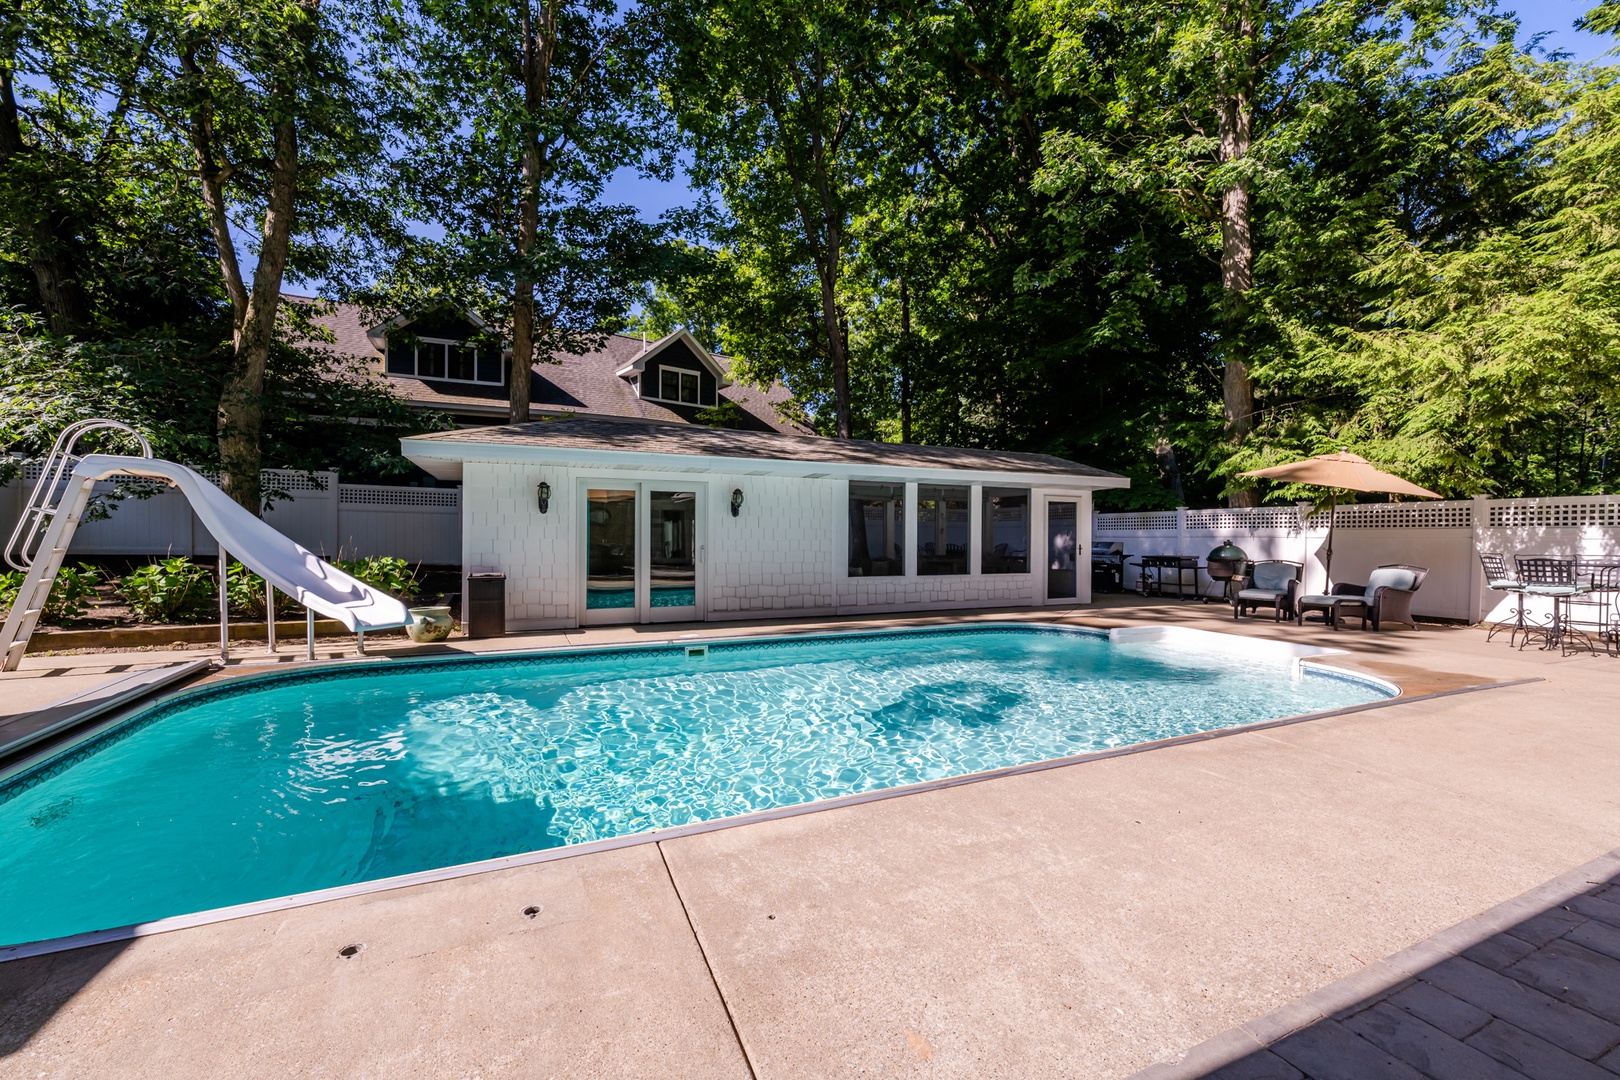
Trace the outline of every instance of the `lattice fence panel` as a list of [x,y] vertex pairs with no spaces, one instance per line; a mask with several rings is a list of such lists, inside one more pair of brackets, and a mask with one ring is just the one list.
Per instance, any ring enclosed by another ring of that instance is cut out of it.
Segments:
[[[1473,524],[1472,504],[1467,502],[1356,504],[1338,507],[1336,527],[1340,529],[1394,529],[1471,528]],[[1315,519],[1321,525],[1326,525],[1328,516],[1324,513]]]
[[1106,513],[1095,515],[1094,532],[1115,532],[1176,531],[1178,526],[1176,512],[1162,512]]
[[1505,528],[1555,528],[1620,527],[1620,500],[1609,499],[1601,501],[1559,501],[1549,500],[1492,502],[1488,510],[1489,526]]
[[339,502],[344,506],[394,507],[419,509],[426,508],[453,510],[459,508],[459,488],[429,488],[391,487],[364,485],[339,485]]
[[1289,507],[1258,507],[1242,509],[1214,509],[1189,511],[1187,515],[1187,529],[1221,533],[1242,533],[1279,532],[1292,535],[1299,533],[1299,516],[1296,509]]

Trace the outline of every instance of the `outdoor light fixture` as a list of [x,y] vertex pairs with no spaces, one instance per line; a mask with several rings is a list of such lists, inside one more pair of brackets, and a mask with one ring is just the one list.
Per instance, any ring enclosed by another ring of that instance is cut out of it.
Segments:
[[731,514],[734,518],[738,516],[744,500],[744,496],[741,488],[737,488],[732,491],[731,497],[730,508]]
[[548,482],[543,481],[539,483],[537,491],[538,495],[538,509],[543,514],[548,512],[551,493],[551,488]]

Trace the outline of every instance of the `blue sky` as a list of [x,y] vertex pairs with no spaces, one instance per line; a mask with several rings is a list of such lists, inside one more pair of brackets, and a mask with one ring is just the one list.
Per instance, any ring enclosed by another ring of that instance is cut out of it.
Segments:
[[1525,0],[1513,7],[1518,11],[1526,35],[1544,31],[1550,33],[1543,43],[1546,47],[1566,50],[1579,61],[1597,61],[1617,43],[1611,38],[1573,30],[1572,23],[1596,5],[1596,0]]

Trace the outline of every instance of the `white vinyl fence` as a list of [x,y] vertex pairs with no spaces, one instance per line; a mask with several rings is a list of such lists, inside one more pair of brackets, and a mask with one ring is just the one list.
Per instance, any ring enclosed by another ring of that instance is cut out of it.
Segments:
[[[1477,552],[1498,552],[1507,557],[1510,569],[1515,554],[1620,558],[1620,496],[1574,496],[1557,498],[1499,500],[1480,497],[1465,501],[1356,504],[1338,507],[1332,571],[1334,582],[1363,583],[1371,570],[1382,564],[1405,563],[1426,567],[1430,572],[1413,602],[1414,614],[1470,622],[1503,620],[1517,601],[1487,589]],[[1327,513],[1311,515],[1309,506],[1095,514],[1093,544],[1121,543],[1127,555],[1204,555],[1230,539],[1252,559],[1280,559],[1304,563],[1306,590],[1322,592],[1327,582],[1323,562],[1328,530]],[[1135,588],[1140,573],[1134,558],[1127,564],[1126,587]],[[1200,584],[1207,595],[1219,595],[1221,587],[1199,572]],[[1548,614],[1531,604],[1532,618]]]
[[[276,501],[263,517],[272,526],[324,558],[395,556],[414,564],[459,565],[461,560],[460,489],[345,484],[334,471],[310,474],[268,469],[262,476],[265,489],[286,492],[291,498]],[[71,543],[69,557],[89,555],[217,556],[217,545],[192,512],[186,499],[175,489],[151,483],[149,498],[129,498],[112,505],[109,518],[80,525]],[[0,490],[0,537],[9,535],[38,477],[39,465],[27,466],[21,479]],[[96,485],[99,493],[112,492],[118,483],[114,479]]]

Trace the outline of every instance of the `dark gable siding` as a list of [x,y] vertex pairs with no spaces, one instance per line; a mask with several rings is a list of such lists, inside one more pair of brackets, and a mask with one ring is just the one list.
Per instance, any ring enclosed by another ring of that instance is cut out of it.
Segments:
[[699,407],[711,407],[718,403],[716,379],[710,370],[692,350],[685,340],[674,343],[647,362],[642,378],[642,392],[644,397],[659,397],[662,367],[666,362],[669,366],[698,372],[700,385],[699,390],[700,398]]
[[458,316],[449,315],[423,316],[399,328],[413,335],[459,341],[466,341],[479,335],[479,329],[469,321]]

